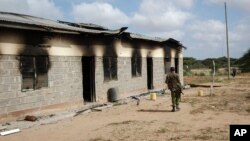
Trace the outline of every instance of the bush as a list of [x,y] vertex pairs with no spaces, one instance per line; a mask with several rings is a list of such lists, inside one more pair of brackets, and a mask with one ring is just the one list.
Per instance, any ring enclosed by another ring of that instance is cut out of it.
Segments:
[[201,76],[205,76],[207,75],[203,72],[202,72],[198,75]]
[[250,72],[250,48],[237,62],[242,72]]
[[193,76],[193,74],[190,70],[190,72],[184,72],[184,76]]

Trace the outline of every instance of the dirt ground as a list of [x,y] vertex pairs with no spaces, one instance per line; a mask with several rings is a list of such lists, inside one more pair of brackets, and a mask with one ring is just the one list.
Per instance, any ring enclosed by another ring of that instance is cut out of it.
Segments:
[[[242,74],[228,82],[225,77],[216,77],[216,85],[222,85],[222,87],[215,87],[215,94],[212,96],[209,95],[211,89],[198,87],[184,90],[185,95],[183,95],[181,105],[181,110],[177,112],[170,112],[171,108],[171,103],[169,94],[162,96],[158,96],[156,101],[151,101],[148,96],[143,99],[138,107],[135,101],[127,104],[119,105],[100,111],[92,112],[87,114],[81,115],[52,124],[38,126],[24,130],[18,133],[6,136],[0,136],[0,141],[45,141],[43,140],[50,141],[167,141],[171,140],[176,141],[184,141],[203,140],[212,141],[229,140],[229,124],[250,124],[250,74]],[[207,77],[190,77],[185,79],[187,83],[199,83],[206,82],[211,78]],[[198,90],[203,90],[205,96],[198,96]]]

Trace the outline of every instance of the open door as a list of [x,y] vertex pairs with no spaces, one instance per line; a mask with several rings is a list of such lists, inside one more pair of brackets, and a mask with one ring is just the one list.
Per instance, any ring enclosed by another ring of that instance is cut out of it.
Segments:
[[93,56],[89,57],[88,56],[84,56],[83,58],[82,56],[82,67],[83,83],[83,94],[84,102],[94,102],[96,101],[95,88],[95,58]]
[[147,60],[147,83],[148,89],[153,89],[154,88],[153,85],[153,59],[150,57],[148,57]]

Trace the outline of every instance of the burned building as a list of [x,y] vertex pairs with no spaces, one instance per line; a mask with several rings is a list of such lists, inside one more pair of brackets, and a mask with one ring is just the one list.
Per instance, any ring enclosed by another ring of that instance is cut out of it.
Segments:
[[111,30],[104,27],[93,24],[73,23],[61,21],[56,21],[25,15],[13,13],[0,12],[0,121],[11,120],[30,113],[34,114],[68,109],[79,108],[88,102],[107,102],[107,92],[112,88],[118,88],[121,98],[147,92],[150,90],[160,90],[165,87],[164,80],[166,74],[171,66],[175,66],[177,71],[181,77],[183,83],[183,64],[182,51],[183,47],[180,42],[171,38],[167,39],[147,37],[143,35],[126,32],[126,27],[116,30]]

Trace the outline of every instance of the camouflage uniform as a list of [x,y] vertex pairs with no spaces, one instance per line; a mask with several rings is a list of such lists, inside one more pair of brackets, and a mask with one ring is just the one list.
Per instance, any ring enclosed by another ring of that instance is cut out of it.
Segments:
[[181,90],[179,90],[180,87],[179,86],[181,85],[179,77],[176,73],[172,72],[170,73],[166,76],[166,78],[165,83],[167,84],[169,89],[170,89],[171,93],[172,102],[173,110],[171,111],[175,111],[175,107],[176,107],[178,111],[179,109],[179,103],[181,94]]

